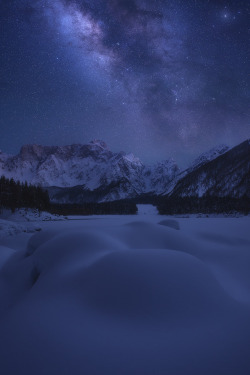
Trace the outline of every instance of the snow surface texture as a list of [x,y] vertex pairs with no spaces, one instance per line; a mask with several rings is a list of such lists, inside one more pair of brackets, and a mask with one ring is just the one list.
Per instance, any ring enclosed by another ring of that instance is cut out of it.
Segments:
[[42,229],[38,226],[30,225],[26,225],[20,224],[7,220],[0,219],[0,238],[8,236],[11,236],[22,233],[22,232],[33,233],[33,232],[41,230]]
[[0,292],[1,296],[0,317],[0,373],[11,375],[53,375],[57,374],[90,375],[188,375],[250,375],[249,349],[250,345],[250,278],[249,274],[250,250],[249,217],[236,219],[171,219],[152,215],[146,222],[144,216],[132,217],[93,217],[80,221],[42,222],[43,230],[30,238],[24,250],[15,251],[5,246],[0,247]]
[[17,222],[25,222],[29,221],[33,222],[40,221],[51,221],[64,220],[67,218],[65,217],[60,215],[56,215],[48,213],[49,212],[40,211],[37,209],[22,208],[17,210],[13,213],[8,209],[2,209],[0,214],[0,218],[3,219],[12,221]]

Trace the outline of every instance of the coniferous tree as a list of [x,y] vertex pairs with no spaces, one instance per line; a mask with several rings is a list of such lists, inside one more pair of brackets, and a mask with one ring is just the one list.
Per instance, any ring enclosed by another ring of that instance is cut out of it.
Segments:
[[23,207],[28,208],[36,208],[40,210],[45,210],[49,208],[50,204],[49,196],[47,191],[45,191],[40,187],[32,185],[27,183],[20,183],[20,181],[15,182],[13,178],[9,179],[3,176],[0,179],[0,207],[10,208],[14,213],[15,209]]

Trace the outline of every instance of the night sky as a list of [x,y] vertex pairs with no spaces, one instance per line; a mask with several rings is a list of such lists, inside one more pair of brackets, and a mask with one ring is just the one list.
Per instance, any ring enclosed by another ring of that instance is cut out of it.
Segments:
[[0,150],[9,153],[17,153],[23,144],[32,143],[48,145],[59,145],[88,142],[93,139],[103,139],[111,150],[132,152],[144,162],[152,162],[173,156],[182,166],[198,154],[220,143],[236,145],[250,136],[250,1],[196,0],[9,0],[0,0],[1,29],[0,34]]

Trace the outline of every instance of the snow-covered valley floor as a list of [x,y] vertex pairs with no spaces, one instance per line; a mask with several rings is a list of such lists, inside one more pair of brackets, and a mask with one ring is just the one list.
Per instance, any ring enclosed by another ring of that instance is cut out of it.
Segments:
[[[16,223],[11,223],[8,218],[2,219],[0,225],[0,295],[0,374],[9,375],[194,375],[250,375],[250,217],[230,218],[173,218],[159,215],[144,209],[136,216],[108,216],[76,217],[60,221],[41,221],[38,217],[34,223],[15,219]],[[33,224],[33,229],[24,231],[24,226]],[[8,230],[8,223],[18,229]]]

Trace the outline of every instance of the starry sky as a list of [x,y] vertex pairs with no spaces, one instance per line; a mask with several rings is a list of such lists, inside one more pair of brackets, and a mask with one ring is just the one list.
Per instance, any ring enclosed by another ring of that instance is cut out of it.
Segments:
[[62,145],[76,143],[86,143],[93,139],[103,139],[111,150],[132,152],[143,161],[149,163],[173,157],[181,165],[187,164],[200,153],[220,143],[225,143],[232,146],[250,137],[250,0],[81,0],[0,0],[1,31],[0,36],[0,150],[9,153],[17,153],[23,144],[32,143],[48,145]]

